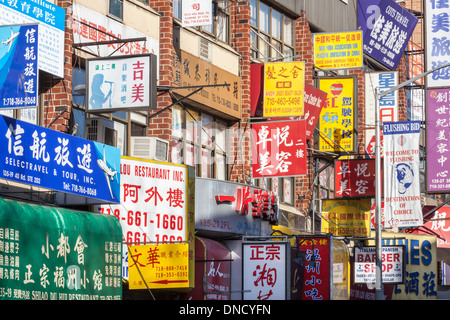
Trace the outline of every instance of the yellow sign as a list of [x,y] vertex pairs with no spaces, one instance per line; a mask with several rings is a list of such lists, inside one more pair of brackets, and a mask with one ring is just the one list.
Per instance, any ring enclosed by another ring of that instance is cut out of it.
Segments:
[[165,243],[167,244],[144,245],[129,246],[128,256],[129,274],[129,289],[144,289],[189,288],[190,286],[189,275],[190,271],[189,266],[189,245],[186,243]]
[[325,105],[321,112],[319,120],[319,129],[320,133],[319,140],[319,150],[330,152],[349,152],[354,151],[355,145],[355,123],[356,119],[355,110],[355,96],[356,78],[337,78],[323,78],[319,79],[319,89],[327,93],[327,100]]
[[371,199],[362,199],[360,200],[323,200],[322,218],[322,232],[326,233],[330,233],[336,236],[346,236],[365,237],[369,236],[370,228],[370,215]]
[[357,68],[361,68],[363,64],[363,40],[362,31],[355,31],[353,32],[329,33],[324,33],[314,34],[314,62],[315,66],[321,69],[334,69]]
[[303,100],[304,88],[304,70],[305,68],[303,60],[298,62],[278,63],[265,63],[264,86],[264,117],[278,117],[301,116],[304,114],[304,104]]

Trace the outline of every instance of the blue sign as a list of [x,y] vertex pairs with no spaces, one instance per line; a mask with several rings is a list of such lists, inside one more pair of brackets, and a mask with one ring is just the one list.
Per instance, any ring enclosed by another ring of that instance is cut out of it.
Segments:
[[50,189],[93,198],[108,202],[120,203],[120,149],[63,133],[4,116],[0,116],[0,143],[2,150],[0,154],[0,178],[6,179]]
[[33,25],[11,26],[0,26],[0,108],[4,109],[33,107],[37,106],[38,100],[38,24]]
[[418,19],[404,8],[396,3],[392,0],[358,0],[358,24],[363,32],[364,53],[386,66],[392,70],[396,70],[399,62],[418,21]]

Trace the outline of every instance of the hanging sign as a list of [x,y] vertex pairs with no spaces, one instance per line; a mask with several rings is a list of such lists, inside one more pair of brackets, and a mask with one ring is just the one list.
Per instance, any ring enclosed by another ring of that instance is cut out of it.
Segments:
[[375,196],[375,159],[353,159],[349,160],[335,160],[335,198],[350,197],[364,197]]

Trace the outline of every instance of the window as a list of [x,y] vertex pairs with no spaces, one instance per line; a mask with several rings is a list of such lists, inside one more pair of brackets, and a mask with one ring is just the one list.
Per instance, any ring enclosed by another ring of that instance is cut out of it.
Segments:
[[284,14],[264,3],[258,0],[249,0],[250,5],[251,23],[252,28],[251,33],[251,44],[252,58],[255,59],[269,61],[273,58],[284,58],[285,62],[293,60],[294,52],[294,20]]
[[171,160],[174,163],[181,163],[196,167],[197,176],[226,180],[227,178],[227,152],[227,140],[226,136],[227,132],[227,124],[211,115],[190,109],[184,109],[178,105],[172,108],[172,145]]
[[213,24],[208,26],[202,26],[201,28],[202,30],[211,34],[217,39],[229,43],[229,23],[230,19],[228,6],[229,6],[228,2],[224,1],[218,1],[214,0],[212,3],[213,20]]
[[122,20],[123,18],[123,0],[110,0],[109,13],[111,15]]

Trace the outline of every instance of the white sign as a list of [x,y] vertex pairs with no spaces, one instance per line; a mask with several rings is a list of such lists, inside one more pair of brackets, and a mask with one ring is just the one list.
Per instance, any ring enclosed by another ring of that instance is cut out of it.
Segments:
[[130,109],[136,110],[141,109],[156,109],[156,56],[148,54],[146,55],[138,55],[124,56],[109,58],[87,59],[87,86],[86,91],[88,112],[112,112]]
[[183,27],[189,27],[207,25],[213,25],[212,14],[212,0],[183,0],[182,3],[182,23]]
[[420,161],[419,152],[420,130],[420,121],[392,122],[383,124],[384,154],[384,164],[383,168],[384,176],[383,192],[384,196],[384,205],[385,227],[411,227],[423,225],[423,216],[420,195]]
[[287,289],[287,247],[286,243],[280,241],[270,242],[262,242],[243,243],[243,268],[242,272],[243,282],[243,300],[285,300]]
[[[404,261],[404,246],[382,246],[382,282],[385,284],[399,284],[404,282]],[[354,256],[354,283],[361,284],[371,284],[375,283],[376,271],[376,247],[365,247],[361,248],[355,247]]]

